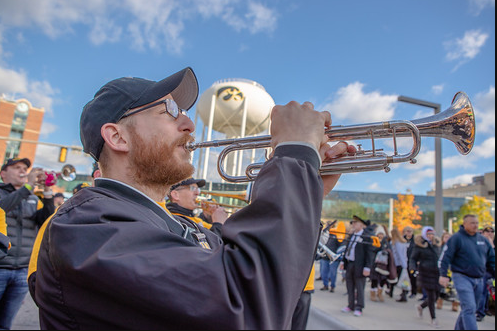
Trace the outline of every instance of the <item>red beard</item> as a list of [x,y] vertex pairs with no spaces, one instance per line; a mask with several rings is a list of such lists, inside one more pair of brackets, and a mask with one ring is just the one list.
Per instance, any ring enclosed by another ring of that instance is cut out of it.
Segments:
[[186,162],[184,158],[180,158],[176,155],[178,152],[178,146],[184,146],[189,142],[195,141],[192,136],[186,135],[171,143],[164,142],[156,135],[150,143],[146,143],[135,130],[131,127],[131,140],[132,148],[129,155],[130,159],[132,176],[135,181],[147,186],[162,188],[179,182],[192,176],[194,168],[190,161]]

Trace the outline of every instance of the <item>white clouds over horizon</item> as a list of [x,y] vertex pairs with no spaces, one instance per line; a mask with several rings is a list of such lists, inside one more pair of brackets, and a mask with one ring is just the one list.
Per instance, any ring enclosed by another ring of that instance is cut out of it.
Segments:
[[378,122],[392,119],[395,112],[395,105],[397,101],[397,95],[382,95],[379,91],[367,92],[363,91],[365,85],[360,82],[355,82],[339,89],[333,97],[333,101],[329,102],[320,108],[325,109],[330,109],[333,119],[344,120],[348,120],[354,123]]
[[22,27],[39,29],[42,33],[54,39],[63,34],[71,34],[75,31],[71,27],[79,23],[89,27],[88,37],[91,42],[96,45],[121,41],[125,37],[131,36],[130,44],[134,47],[142,50],[149,49],[160,52],[164,47],[172,54],[181,54],[185,41],[182,35],[186,22],[196,19],[200,16],[206,19],[212,18],[220,20],[237,31],[248,30],[251,34],[262,33],[271,33],[276,29],[278,18],[276,11],[264,5],[252,0],[247,1],[235,0],[149,0],[146,5],[140,0],[109,1],[99,0],[75,0],[71,1],[51,0],[26,0],[22,1],[2,1],[2,12],[0,12],[0,20],[3,30]]

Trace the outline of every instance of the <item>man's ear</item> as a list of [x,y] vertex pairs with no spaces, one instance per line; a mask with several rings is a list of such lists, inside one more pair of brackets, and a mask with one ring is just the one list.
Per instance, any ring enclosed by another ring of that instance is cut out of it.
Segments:
[[125,130],[119,124],[111,123],[107,123],[102,126],[101,130],[101,134],[108,148],[115,151],[124,152],[129,152],[129,147],[128,140],[125,134]]
[[178,201],[178,192],[176,190],[172,190],[170,193],[171,201],[173,202]]

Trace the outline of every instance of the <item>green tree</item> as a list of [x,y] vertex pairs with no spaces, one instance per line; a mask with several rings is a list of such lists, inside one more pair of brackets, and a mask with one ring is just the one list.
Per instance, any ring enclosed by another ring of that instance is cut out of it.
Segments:
[[487,201],[484,197],[477,196],[473,196],[473,197],[460,207],[459,212],[457,216],[457,221],[453,223],[453,230],[454,232],[458,231],[460,226],[463,222],[463,217],[468,214],[472,214],[477,216],[480,222],[480,226],[486,225],[490,225],[496,223],[490,212],[491,203]]

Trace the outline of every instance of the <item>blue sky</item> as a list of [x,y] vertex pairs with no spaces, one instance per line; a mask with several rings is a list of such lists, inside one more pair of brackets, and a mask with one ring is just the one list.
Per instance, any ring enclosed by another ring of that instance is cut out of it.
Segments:
[[[433,109],[397,102],[397,96],[402,95],[441,104],[443,109],[448,108],[455,93],[462,90],[468,94],[475,109],[477,124],[476,146],[468,156],[460,156],[451,142],[444,140],[442,146],[444,186],[471,182],[472,177],[495,171],[495,0],[419,0],[415,1],[371,0],[344,1],[334,0],[118,0],[0,0],[0,93],[9,99],[27,98],[35,106],[46,110],[40,141],[59,144],[82,146],[79,137],[79,118],[82,108],[107,81],[124,76],[134,76],[157,80],[190,65],[197,74],[201,94],[218,80],[242,77],[262,84],[277,104],[285,104],[292,100],[313,102],[316,109],[331,111],[336,126],[398,119],[409,120],[432,115]],[[396,164],[388,174],[379,171],[343,175],[337,189],[348,191],[404,193],[408,190],[423,195],[434,187],[434,138],[423,138],[417,165]],[[59,169],[57,148],[39,145],[34,163],[49,169]],[[74,151],[69,153],[68,161],[82,173],[90,171],[92,159]],[[411,141],[403,138],[399,144],[409,151]],[[382,144],[387,151],[393,143],[385,140]],[[208,179],[220,180],[214,170]],[[369,141],[355,141],[368,148]],[[190,110],[193,120],[197,106]]]

